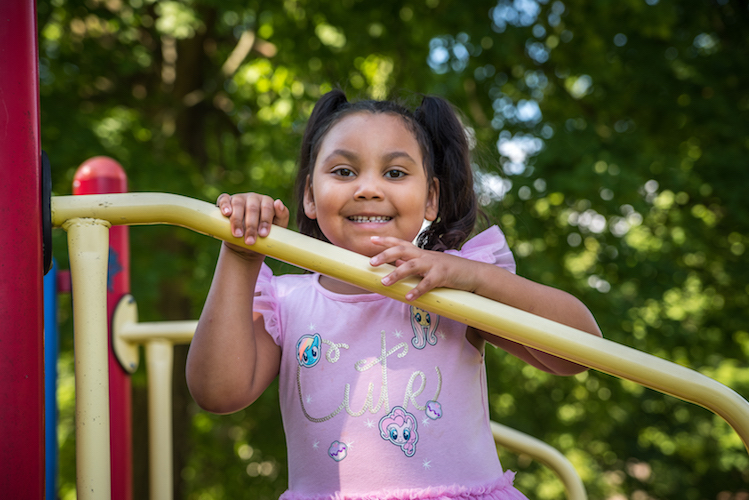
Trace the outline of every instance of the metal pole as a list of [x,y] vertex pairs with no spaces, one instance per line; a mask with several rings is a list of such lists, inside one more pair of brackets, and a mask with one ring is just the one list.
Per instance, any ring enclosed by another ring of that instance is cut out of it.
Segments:
[[43,286],[41,194],[41,155],[39,127],[38,55],[35,2],[31,0],[1,0],[0,5],[0,218],[0,354],[0,425],[2,432],[0,443],[0,494],[5,498],[37,500],[44,497],[44,421]]
[[106,278],[108,254],[109,223],[103,220],[78,218],[67,221],[62,227],[68,232],[68,243],[72,284],[73,302],[76,396],[76,442],[77,494],[79,500],[111,499],[108,363],[106,292]]
[[52,268],[44,277],[44,320],[45,324],[44,333],[45,344],[44,349],[45,371],[45,430],[46,500],[57,500],[58,447],[56,386],[57,382],[57,364],[59,352],[59,338],[57,309],[58,305],[57,296],[57,276],[58,272],[57,265],[53,262]]
[[[112,500],[132,500],[133,488],[132,455],[132,398],[130,374],[118,362],[111,346],[111,335],[107,334],[110,344],[108,357],[110,400],[109,404],[111,461]],[[110,157],[98,156],[84,161],[76,171],[73,181],[73,195],[120,193],[128,192],[127,176],[119,163]],[[125,226],[111,226],[109,230],[109,253],[107,273],[107,324],[111,324],[112,314],[121,297],[130,292],[129,228]]]
[[147,372],[149,381],[148,386],[149,446],[149,468],[150,498],[156,500],[169,500],[173,499],[172,414],[172,384],[173,346],[171,342],[157,339],[146,343]]

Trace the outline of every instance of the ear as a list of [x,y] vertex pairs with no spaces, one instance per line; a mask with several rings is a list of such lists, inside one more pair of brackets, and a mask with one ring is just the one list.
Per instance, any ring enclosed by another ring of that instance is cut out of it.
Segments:
[[427,196],[425,215],[425,220],[432,222],[437,218],[439,211],[439,179],[433,178]]
[[305,215],[310,219],[316,219],[316,206],[314,201],[314,197],[312,189],[310,182],[310,176],[308,175],[305,182],[303,205]]

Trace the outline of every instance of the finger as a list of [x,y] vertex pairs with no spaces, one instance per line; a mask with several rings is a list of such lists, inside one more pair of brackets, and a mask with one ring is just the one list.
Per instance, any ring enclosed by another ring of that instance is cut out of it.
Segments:
[[411,276],[422,276],[428,270],[420,265],[417,260],[410,260],[405,262],[404,262],[393,271],[384,277],[383,277],[381,281],[383,285],[388,286]]
[[394,246],[390,246],[370,259],[370,265],[377,266],[386,263],[391,263],[400,260],[406,261],[418,257],[422,250],[407,242],[394,238],[389,242],[382,242],[383,238],[379,238],[376,242],[373,236],[372,241],[377,244],[394,244]]
[[376,244],[381,246],[390,247],[403,244],[414,246],[412,243],[405,240],[394,237],[386,236],[387,237],[373,236],[371,238],[372,243]]
[[420,282],[420,283],[405,295],[406,300],[412,301],[418,298],[441,285],[430,277],[428,273]]
[[[246,197],[240,195],[228,196],[228,200],[223,201],[222,208],[227,202],[230,209],[228,213],[229,214],[230,226],[232,235],[236,237],[242,237],[244,233],[244,221]],[[223,207],[221,212],[226,213]]]
[[217,199],[216,205],[224,216],[228,216],[232,213],[231,200],[231,196],[226,193],[222,193]]
[[277,198],[274,202],[275,215],[274,216],[273,224],[286,228],[288,225],[290,217],[290,213],[281,200]]
[[259,196],[254,194],[249,196],[244,200],[243,211],[242,226],[245,243],[251,245],[255,243],[258,233],[258,227],[260,223],[261,209],[261,201]]
[[[405,295],[406,300],[412,301],[418,298],[441,285],[429,277],[425,275],[418,284]],[[417,272],[410,273],[406,276],[399,273],[394,272],[382,279],[384,285],[386,280],[392,280],[391,284],[404,279],[409,276],[421,276],[421,274]]]
[[405,295],[405,299],[408,301],[412,301],[417,299],[425,293],[427,292],[424,292],[420,291],[419,287],[417,286]]
[[260,199],[260,207],[259,220],[257,232],[258,236],[263,237],[268,236],[272,224],[275,217],[275,204],[273,199],[267,196],[262,196]]

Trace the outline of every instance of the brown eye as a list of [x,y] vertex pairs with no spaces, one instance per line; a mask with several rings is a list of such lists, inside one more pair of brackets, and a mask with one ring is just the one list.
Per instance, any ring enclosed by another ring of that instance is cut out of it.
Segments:
[[385,175],[387,178],[394,179],[405,177],[406,173],[400,170],[394,169],[387,171]]
[[347,168],[340,168],[336,170],[335,169],[334,174],[335,174],[342,177],[350,177],[354,175],[353,171]]

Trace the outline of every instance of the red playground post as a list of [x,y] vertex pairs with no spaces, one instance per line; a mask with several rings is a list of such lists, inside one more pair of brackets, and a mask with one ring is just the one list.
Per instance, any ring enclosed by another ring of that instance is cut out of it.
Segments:
[[44,497],[44,421],[43,282],[40,120],[39,116],[38,53],[35,2],[31,0],[1,0],[0,5],[0,191],[0,341],[0,427],[2,434],[0,441],[0,494],[4,498],[37,500]]
[[[111,330],[109,335],[109,390],[111,469],[111,500],[132,500],[132,440],[131,389],[130,374],[121,367],[112,348]],[[90,159],[81,164],[73,178],[73,195],[119,193],[127,192],[127,177],[119,163],[109,157],[99,156]],[[109,254],[107,284],[107,317],[111,328],[111,321],[114,310],[121,297],[130,291],[129,226],[112,226],[109,230]]]

